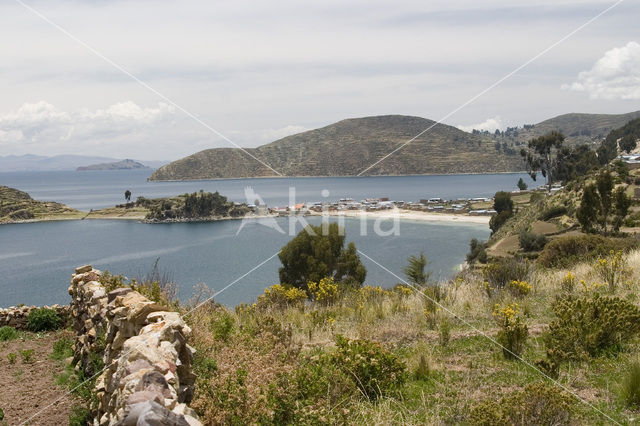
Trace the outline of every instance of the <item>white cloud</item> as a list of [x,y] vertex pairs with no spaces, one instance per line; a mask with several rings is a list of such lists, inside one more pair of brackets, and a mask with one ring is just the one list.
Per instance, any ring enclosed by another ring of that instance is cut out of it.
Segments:
[[562,86],[563,90],[586,91],[591,99],[601,99],[612,100],[616,99],[629,100],[640,99],[640,44],[633,41],[622,47],[618,47],[607,51],[603,57],[598,60],[590,70],[580,72],[576,81]]
[[15,111],[0,115],[0,145],[10,145],[17,149],[16,144],[36,144],[40,148],[47,146],[61,148],[65,146],[89,143],[104,142],[129,136],[134,137],[137,132],[147,130],[158,123],[167,121],[174,113],[174,108],[164,103],[159,103],[156,108],[144,108],[130,101],[117,103],[103,109],[90,110],[86,108],[72,111],[64,111],[45,101],[40,101],[35,103],[25,103]]
[[485,130],[491,132],[495,132],[496,129],[502,129],[504,126],[500,116],[497,116],[493,118],[489,118],[481,123],[474,124],[465,126],[466,125],[461,125],[455,126],[459,129],[470,133],[474,129],[483,131]]

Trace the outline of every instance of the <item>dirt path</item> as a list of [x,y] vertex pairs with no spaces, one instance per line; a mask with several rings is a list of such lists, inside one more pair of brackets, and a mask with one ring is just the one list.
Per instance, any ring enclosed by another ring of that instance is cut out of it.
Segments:
[[[0,343],[0,407],[4,412],[4,419],[8,425],[18,425],[62,396],[60,401],[48,408],[38,417],[29,422],[29,425],[67,425],[69,421],[69,414],[73,404],[80,404],[79,400],[69,395],[65,395],[68,389],[56,385],[54,374],[61,374],[64,370],[64,362],[50,359],[54,342],[65,336],[72,338],[74,333],[68,331],[58,331],[40,336],[33,334],[28,334],[25,338]],[[19,351],[34,350],[32,362],[26,362]],[[10,364],[8,359],[10,353],[16,354],[15,364]]]

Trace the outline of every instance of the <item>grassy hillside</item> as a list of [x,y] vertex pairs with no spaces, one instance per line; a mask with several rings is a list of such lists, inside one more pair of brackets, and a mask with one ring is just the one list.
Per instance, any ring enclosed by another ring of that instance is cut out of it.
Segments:
[[25,192],[4,186],[0,186],[0,223],[4,223],[25,220],[52,220],[81,218],[84,214],[82,212],[57,202],[46,202],[34,200]]
[[[417,117],[391,115],[383,116],[349,119],[318,129],[296,134],[248,151],[286,176],[343,176],[356,175],[418,134],[433,125],[433,121]],[[396,175],[442,173],[470,173],[516,171],[524,169],[519,156],[502,153],[496,150],[490,138],[470,134],[450,126],[437,124],[430,130],[376,166],[366,171],[365,175]],[[226,148],[217,148],[203,151],[161,167],[151,175],[150,180],[180,180],[243,177],[274,176],[275,173],[238,149]]]

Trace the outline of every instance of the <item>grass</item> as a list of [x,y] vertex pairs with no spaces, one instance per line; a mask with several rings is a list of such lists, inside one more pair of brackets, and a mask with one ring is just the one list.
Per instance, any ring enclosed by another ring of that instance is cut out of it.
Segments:
[[[467,272],[441,286],[440,306],[435,306],[423,296],[405,287],[393,289],[366,288],[345,294],[334,303],[325,306],[313,303],[295,307],[274,308],[242,305],[232,310],[213,304],[203,306],[188,317],[193,331],[192,343],[197,349],[197,366],[200,375],[193,405],[208,422],[222,422],[229,417],[230,407],[220,403],[221,398],[241,398],[244,417],[235,418],[240,421],[268,420],[272,409],[268,394],[298,389],[300,385],[283,379],[304,371],[307,360],[335,353],[336,335],[378,342],[407,365],[407,380],[396,392],[373,400],[357,392],[342,391],[337,399],[298,393],[293,396],[295,421],[306,421],[313,414],[318,422],[369,423],[405,423],[409,424],[462,423],[469,421],[468,413],[487,399],[511,398],[536,383],[554,384],[532,365],[546,356],[544,333],[554,316],[552,305],[562,290],[561,282],[569,270],[548,270],[532,267],[527,278],[532,287],[530,294],[516,297],[507,291],[495,291],[490,298],[482,288],[483,277],[477,272]],[[636,409],[619,385],[621,377],[626,377],[640,346],[640,340],[636,335],[618,354],[562,363],[557,382],[569,390],[572,417],[580,422],[600,424],[609,421],[593,407],[622,423],[631,423],[636,416]],[[522,317],[530,332],[520,360],[507,360],[494,340],[499,329],[492,313],[495,303],[518,303]],[[608,297],[608,288],[593,286],[601,281],[592,261],[571,268],[577,283],[574,292],[577,297],[597,290]],[[633,269],[627,283],[615,290],[616,295],[636,303],[640,270]],[[343,382],[339,377],[313,377],[317,381],[325,380],[329,390]],[[626,257],[629,265],[640,265],[640,251],[632,251]],[[235,381],[239,371],[246,373],[241,385]],[[640,389],[640,378],[629,378],[635,385]],[[227,389],[222,397],[218,390]]]

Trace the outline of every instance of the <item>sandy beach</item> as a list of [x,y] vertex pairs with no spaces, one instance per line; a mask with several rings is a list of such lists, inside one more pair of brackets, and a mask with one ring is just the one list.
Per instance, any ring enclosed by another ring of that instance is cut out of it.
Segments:
[[[490,220],[490,216],[474,216],[466,214],[435,213],[431,212],[425,212],[409,210],[392,210],[366,211],[348,210],[346,211],[334,211],[326,212],[329,216],[364,217],[374,219],[383,218],[387,219],[397,218],[401,220],[408,220],[432,222],[453,222],[483,224],[488,224]],[[311,212],[312,216],[319,216],[323,213]]]

